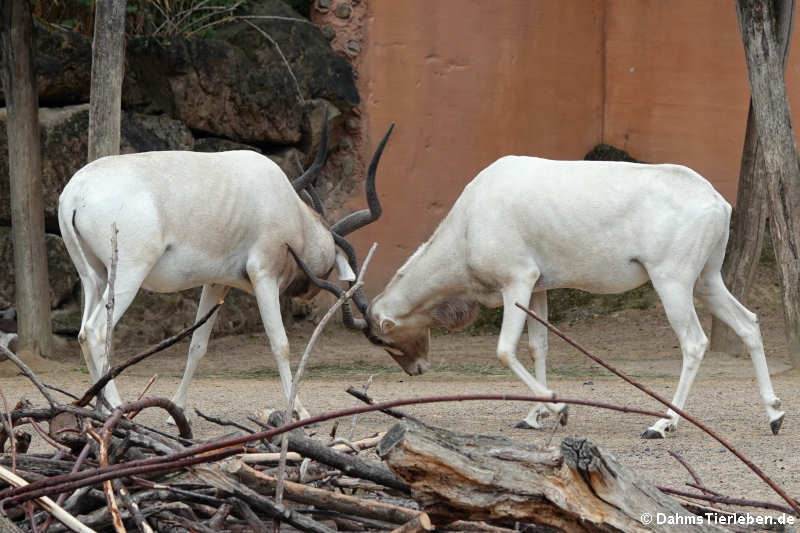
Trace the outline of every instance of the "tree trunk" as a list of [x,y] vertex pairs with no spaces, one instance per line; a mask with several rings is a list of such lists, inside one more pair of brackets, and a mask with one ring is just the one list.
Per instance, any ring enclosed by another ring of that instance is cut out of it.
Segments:
[[41,174],[42,170],[38,114],[38,100],[33,59],[33,28],[29,0],[1,0],[0,27],[3,59],[2,76],[6,98],[11,207],[15,273],[16,301],[18,316],[19,350],[31,352],[35,356],[54,354],[50,314],[50,298],[45,240]]
[[[768,209],[766,186],[766,170],[757,132],[751,100],[748,116],[737,195],[734,222],[722,271],[724,281],[729,290],[742,304],[746,305],[749,292],[757,269],[762,248]],[[743,344],[737,335],[717,317],[712,317],[710,350],[738,354],[742,352]]]
[[97,0],[96,5],[92,58],[88,142],[88,162],[98,158],[119,153],[121,114],[121,96],[124,71],[125,19],[126,0]]
[[[405,419],[390,428],[376,450],[393,471],[411,486],[412,496],[437,526],[460,520],[485,520],[534,524],[543,530],[568,533],[653,531],[725,531],[722,527],[705,521],[701,524],[673,498],[664,494],[642,477],[584,438],[566,437],[559,448],[516,444],[503,437],[459,434]],[[668,523],[658,523],[658,514],[671,519]]]
[[[764,234],[768,211],[766,184],[768,178],[758,136],[753,108],[752,99],[749,106],[737,194],[735,217],[722,272],[725,284],[733,295],[745,306],[756,273],[763,245]],[[793,24],[794,0],[772,0],[778,17],[776,38],[781,51],[782,68],[785,73],[789,52]],[[710,350],[734,354],[743,352],[743,344],[737,335],[721,321],[713,316],[712,321]]]
[[744,46],[757,130],[764,156],[766,172],[768,176],[767,187],[770,210],[770,229],[780,274],[787,343],[793,367],[800,368],[800,250],[800,169],[783,74],[783,54],[776,38],[777,32],[776,15],[781,15],[782,20],[791,18],[794,6],[791,0],[781,4],[780,14],[776,12],[772,3],[758,0],[737,0],[736,7]]

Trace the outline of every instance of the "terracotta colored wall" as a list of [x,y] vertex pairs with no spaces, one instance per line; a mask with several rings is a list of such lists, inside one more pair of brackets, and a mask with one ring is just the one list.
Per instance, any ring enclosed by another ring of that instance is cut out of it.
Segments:
[[[391,121],[399,125],[380,166],[379,189],[386,208],[382,219],[354,237],[363,253],[373,240],[382,244],[370,271],[368,289],[372,294],[381,288],[397,268],[432,231],[468,181],[487,164],[502,155],[512,153],[578,160],[596,143],[603,141],[626,149],[645,161],[683,163],[709,178],[730,201],[734,201],[749,96],[744,59],[734,7],[729,0],[604,0],[555,2],[546,0],[405,0],[401,2],[374,0],[369,2],[366,43],[360,77],[369,151],[374,147]],[[791,56],[786,78],[790,96],[800,93],[800,65]],[[362,191],[356,191],[352,206],[361,205]],[[800,112],[794,112],[795,125],[800,123]]]
[[[528,0],[489,2],[482,0],[416,0],[397,2],[371,0],[366,52],[360,76],[371,151],[391,121],[397,122],[396,131],[383,157],[379,173],[379,191],[385,207],[382,219],[353,235],[363,253],[374,240],[381,245],[370,269],[368,289],[373,295],[435,227],[468,181],[481,169],[500,156],[510,153],[535,154],[556,158],[580,158],[601,136],[602,94],[602,2],[536,2]],[[362,191],[355,192],[353,207],[362,203]]]

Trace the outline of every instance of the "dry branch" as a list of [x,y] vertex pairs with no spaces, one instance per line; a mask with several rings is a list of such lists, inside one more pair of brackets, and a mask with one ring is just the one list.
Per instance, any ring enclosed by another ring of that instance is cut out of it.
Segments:
[[[288,445],[288,449],[337,469],[350,476],[362,478],[399,491],[407,494],[409,490],[408,486],[382,465],[376,462],[358,457],[353,457],[337,451],[326,446],[317,440],[305,437],[300,432],[286,432]],[[280,413],[276,411],[270,417],[270,423],[276,427],[283,426]]]
[[114,367],[98,380],[93,386],[89,388],[79,400],[74,403],[77,407],[85,407],[91,400],[108,382],[116,377],[126,369],[150,356],[163,350],[171,346],[190,334],[205,323],[224,302],[221,299],[210,311],[191,326],[139,354],[135,355],[124,362]]
[[[72,530],[81,533],[96,533],[92,529],[84,525],[74,517],[65,511],[48,497],[43,497],[35,501],[44,508],[60,521]],[[0,466],[0,478],[12,485],[18,487],[27,485],[26,481],[20,477],[4,468]]]
[[194,468],[196,475],[211,485],[222,491],[232,494],[243,500],[254,509],[263,512],[272,518],[285,522],[301,530],[316,533],[334,533],[334,531],[308,517],[277,504],[236,480],[230,475],[220,469],[218,465],[201,465]]
[[[239,457],[244,463],[250,464],[271,463],[279,462],[280,457],[280,452],[266,452],[260,453],[256,452],[241,454]],[[381,439],[383,434],[377,436],[355,441],[351,445],[359,451],[375,447]],[[352,447],[344,444],[335,444],[328,448],[338,452],[347,452],[352,450]],[[287,453],[286,460],[290,462],[298,462],[303,460],[304,458],[301,454],[294,452]]]

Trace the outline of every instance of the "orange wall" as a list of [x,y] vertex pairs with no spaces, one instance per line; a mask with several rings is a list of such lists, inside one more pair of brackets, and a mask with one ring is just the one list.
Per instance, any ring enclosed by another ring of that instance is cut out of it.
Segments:
[[[546,0],[406,0],[399,2],[372,0],[369,4],[365,53],[360,75],[369,154],[393,120],[398,126],[382,160],[378,184],[385,210],[381,220],[354,235],[362,255],[373,240],[381,245],[370,269],[368,291],[374,295],[421,242],[427,238],[463,188],[477,172],[499,156],[512,153],[578,160],[594,145],[602,141],[626,149],[637,158],[651,162],[677,162],[692,167],[713,182],[729,201],[734,201],[749,96],[744,59],[734,7],[730,0],[572,0],[557,2]],[[790,60],[786,78],[790,95],[800,92],[800,68]],[[355,191],[351,208],[362,206],[362,191]]]
[[[453,0],[372,1],[369,5],[368,44],[360,75],[371,150],[393,120],[398,125],[381,162],[377,183],[385,209],[381,220],[353,235],[363,254],[373,240],[381,244],[369,272],[368,292],[374,294],[442,219],[465,184],[490,162],[507,153],[538,154],[555,158],[580,158],[601,136],[602,96],[602,1],[580,2]],[[363,203],[361,191],[354,193],[354,207]]]

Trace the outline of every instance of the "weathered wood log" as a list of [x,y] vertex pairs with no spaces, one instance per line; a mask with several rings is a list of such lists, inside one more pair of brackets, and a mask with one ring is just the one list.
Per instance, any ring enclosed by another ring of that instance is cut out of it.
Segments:
[[308,517],[277,504],[272,500],[260,494],[237,480],[231,475],[223,470],[219,464],[201,465],[193,466],[194,473],[204,481],[214,487],[225,492],[232,494],[254,509],[303,531],[315,533],[335,533],[333,530]]
[[419,514],[413,519],[407,522],[401,526],[391,531],[391,533],[422,533],[434,530],[430,517],[424,512]]
[[[348,453],[354,449],[360,451],[375,447],[382,438],[383,434],[352,442],[352,447],[347,444],[341,443],[330,446],[328,448],[338,452]],[[256,452],[243,454],[238,457],[245,463],[251,464],[268,463],[277,463],[280,456],[280,452]],[[287,462],[299,462],[305,458],[297,452],[289,452],[286,457]]]
[[[319,441],[305,436],[299,431],[288,432],[288,449],[302,455],[338,469],[347,475],[368,480],[399,491],[409,494],[409,486],[378,462],[352,456],[332,450]],[[269,424],[276,427],[282,425],[283,420],[280,412],[276,411],[269,416]]]
[[[58,475],[70,472],[74,463],[66,460],[59,460],[32,454],[21,454],[16,457],[18,468],[46,476],[51,476]],[[12,462],[11,454],[4,453],[0,455],[0,465],[5,466],[10,466]]]
[[[420,511],[399,506],[337,493],[292,482],[286,481],[284,486],[286,499],[306,504],[313,505],[318,508],[332,510],[347,514],[380,520],[391,523],[402,524],[415,519],[419,515]],[[262,494],[270,496],[274,494],[277,479],[272,476],[259,472],[239,460],[226,465],[227,472],[235,476],[243,483],[252,489]]]
[[[378,453],[395,473],[411,486],[413,496],[437,526],[457,520],[510,520],[545,526],[561,532],[685,531],[687,522],[697,531],[725,531],[721,527],[706,523],[695,525],[696,517],[680,506],[676,500],[662,493],[646,480],[585,439],[572,437],[565,438],[559,448],[541,448],[534,445],[518,445],[503,437],[466,435],[405,420],[392,427],[377,448]],[[661,515],[667,523],[656,523]]]

